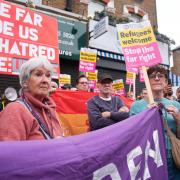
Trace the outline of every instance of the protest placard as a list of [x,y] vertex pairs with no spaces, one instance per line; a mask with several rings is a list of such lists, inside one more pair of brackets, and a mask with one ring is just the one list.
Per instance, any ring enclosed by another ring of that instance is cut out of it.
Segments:
[[81,48],[80,55],[79,70],[81,72],[95,72],[96,68],[97,51],[97,50],[86,48]]
[[60,74],[59,77],[59,84],[63,85],[66,84],[71,84],[71,75],[65,74]]
[[57,65],[59,68],[59,59],[58,44],[57,25],[57,21],[55,18],[38,13],[29,9],[18,6],[17,5],[0,0],[0,73],[5,74],[17,74],[17,69],[23,62],[32,57],[36,57],[38,56],[42,57],[46,57],[51,63]]
[[122,49],[125,59],[127,69],[136,67],[147,66],[151,66],[162,62],[162,60],[158,46],[151,26],[149,21],[145,21],[141,22],[135,23],[134,22],[126,24],[119,24],[117,25],[118,35]]

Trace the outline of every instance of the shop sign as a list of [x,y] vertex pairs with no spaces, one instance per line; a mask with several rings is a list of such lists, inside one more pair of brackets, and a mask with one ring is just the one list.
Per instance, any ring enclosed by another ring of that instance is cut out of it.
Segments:
[[80,51],[81,47],[86,47],[87,45],[87,30],[86,23],[80,22],[75,20],[71,20],[66,18],[60,17],[58,17],[58,38],[60,53],[60,58],[62,58],[74,60],[79,60],[80,55]]

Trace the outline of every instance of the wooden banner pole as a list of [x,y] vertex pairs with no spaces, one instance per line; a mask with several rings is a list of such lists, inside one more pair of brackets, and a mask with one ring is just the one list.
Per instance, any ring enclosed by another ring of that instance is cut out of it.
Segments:
[[151,88],[149,80],[147,73],[147,68],[144,66],[142,66],[143,76],[144,74],[144,79],[147,91],[148,95],[148,99],[150,104],[155,102],[154,101],[154,100]]

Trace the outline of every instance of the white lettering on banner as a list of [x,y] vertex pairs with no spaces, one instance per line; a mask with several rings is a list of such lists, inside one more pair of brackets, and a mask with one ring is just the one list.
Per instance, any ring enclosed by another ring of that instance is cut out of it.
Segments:
[[156,58],[155,53],[150,53],[152,54],[143,55],[139,56],[140,61],[149,62],[151,60],[155,59]]
[[19,25],[19,37],[24,39],[28,39],[28,38],[33,41],[37,41],[38,39],[38,33],[37,29],[26,27],[25,27],[21,25]]
[[60,54],[63,55],[72,56],[72,52],[70,51],[64,50],[60,50]]
[[100,180],[107,176],[110,176],[112,180],[121,180],[121,178],[119,174],[118,170],[115,164],[113,163],[111,163],[97,170],[93,173],[93,180]]
[[[163,165],[163,163],[162,158],[160,152],[159,142],[158,131],[157,130],[153,131],[153,139],[155,146],[155,150],[150,149],[150,143],[148,139],[147,142],[145,150],[145,164],[144,175],[143,180],[145,180],[151,177],[148,166],[148,156],[152,157],[158,168],[159,167]],[[140,164],[137,166],[134,165],[134,158],[142,154],[142,150],[139,145],[138,147],[137,147],[128,153],[127,158],[128,156],[127,161],[131,177],[131,180],[135,180],[136,178],[136,176],[140,166],[139,166]],[[133,167],[134,166],[134,169]]]
[[12,46],[10,51],[9,52],[10,54],[14,54],[21,55],[21,54],[16,43],[14,43],[13,46]]
[[42,56],[46,57],[50,60],[55,60],[55,50],[54,48],[38,45],[30,44],[23,42],[19,42],[13,41],[13,43],[10,47],[10,40],[8,39],[4,39],[0,38],[0,53],[9,53],[7,54],[12,55],[16,54],[20,56],[26,56],[27,54],[31,57],[36,56]]
[[25,11],[24,9],[16,8],[16,20],[19,21],[21,16],[22,17],[24,16],[22,15],[26,12]]
[[134,55],[139,54],[137,55],[144,53],[149,53],[153,51],[154,51],[154,47],[152,46],[150,47],[145,47],[137,48],[133,49],[127,48],[124,49],[124,53],[127,55],[133,55],[136,54]]
[[[144,152],[140,146],[138,146],[131,150],[127,155],[127,164],[129,171],[131,179],[132,180],[134,180],[138,178],[136,177],[139,171],[144,164],[144,172],[143,177],[138,177],[139,180],[143,179],[144,180],[149,179],[151,176],[148,165],[148,157],[150,157],[154,159],[154,161],[158,168],[164,165],[163,164],[163,163],[160,151],[159,140],[158,132],[159,131],[155,130],[153,132],[153,141],[155,149],[154,150],[150,148],[151,145],[148,139],[146,145]],[[106,165],[95,171],[94,170],[93,176],[93,180],[101,180],[107,176],[111,176],[112,180],[121,180],[121,178],[118,170],[116,165],[114,163],[110,163]],[[139,163],[135,165],[134,161],[138,156],[142,156],[143,155],[145,156],[144,161],[143,163],[143,161],[137,162]]]
[[138,156],[142,154],[142,150],[140,146],[137,147],[130,151],[127,155],[127,163],[130,173],[131,180],[135,180],[135,178],[137,174],[140,169],[141,162],[136,166],[135,167],[134,159]]
[[5,67],[6,63],[6,58],[5,57],[1,57],[0,60],[0,71],[5,72],[7,72],[7,68]]
[[151,148],[149,151],[149,156],[153,158],[155,163],[157,164],[157,167],[159,167],[163,165],[162,157],[161,156],[159,144],[159,139],[158,132],[156,129],[153,133],[153,138],[155,146],[155,150],[154,152]]
[[128,62],[135,63],[137,61],[137,57],[131,57],[127,56],[126,59]]
[[145,151],[145,166],[144,177],[143,179],[145,180],[151,177],[149,172],[148,163],[147,165],[148,160],[148,156],[152,157],[154,160],[154,161],[157,165],[157,167],[159,167],[163,165],[162,156],[161,158],[159,143],[158,131],[156,129],[153,133],[153,138],[155,146],[155,150],[150,149],[150,143],[148,140],[147,143]]
[[43,18],[38,14],[34,13],[32,16],[34,17],[31,17],[30,13],[27,11],[26,11],[23,9],[16,7],[16,20],[18,21],[22,20],[23,23],[29,24],[37,26],[42,27],[42,22]]
[[14,26],[14,24],[10,22],[4,21],[4,22],[0,20],[0,33],[6,35],[10,36],[14,36],[13,29],[12,29]]
[[0,5],[0,16],[6,17],[7,18],[11,18],[9,10],[10,10],[11,6],[7,4],[1,2]]
[[66,38],[71,39],[75,39],[74,35],[66,32],[63,32],[63,37]]

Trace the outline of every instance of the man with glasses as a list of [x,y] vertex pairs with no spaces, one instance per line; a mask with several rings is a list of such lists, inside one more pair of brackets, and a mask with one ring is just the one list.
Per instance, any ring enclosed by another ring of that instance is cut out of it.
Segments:
[[82,91],[88,91],[89,90],[88,85],[88,81],[87,77],[83,74],[81,74],[81,76],[80,74],[76,80],[76,86],[77,90]]
[[[147,71],[153,96],[156,103],[160,103],[164,105],[165,109],[162,110],[162,115],[164,120],[166,120],[170,129],[175,133],[179,139],[180,137],[180,104],[176,101],[170,100],[166,98],[164,98],[164,88],[167,86],[168,82],[168,75],[167,70],[163,67],[159,65],[157,65],[149,68]],[[171,146],[167,135],[165,132],[166,148],[167,155],[168,175],[168,179],[171,180],[175,180],[180,179],[180,172],[175,165],[172,158],[171,150]],[[132,105],[130,110],[130,114],[133,115],[137,114],[146,109],[149,107],[153,107],[153,105],[149,105],[147,99],[146,100],[145,98],[138,101],[135,101]]]
[[126,107],[118,96],[114,96],[112,95],[113,91],[113,87],[112,86],[113,80],[111,76],[107,74],[103,74],[99,76],[98,81],[99,95],[92,97],[87,103],[88,115],[90,124],[90,128],[91,130],[95,130],[114,124],[125,119],[129,117],[129,109]]

